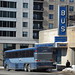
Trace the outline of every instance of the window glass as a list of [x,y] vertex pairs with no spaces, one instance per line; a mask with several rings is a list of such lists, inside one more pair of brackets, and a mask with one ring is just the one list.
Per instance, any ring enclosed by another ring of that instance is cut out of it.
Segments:
[[74,11],[74,6],[69,6],[69,11]]
[[54,9],[54,5],[49,5],[49,10],[53,10]]
[[[16,48],[16,44],[7,43],[9,44],[6,43],[4,44],[3,45],[3,49],[4,51],[9,50],[15,49]],[[8,55],[10,56],[9,53]]]
[[11,8],[16,8],[16,2],[4,1],[0,1],[0,7],[4,7]]
[[1,0],[0,2],[0,8],[1,6]]
[[19,51],[10,52],[6,52],[4,56],[6,58],[22,58],[29,57],[33,57],[34,55],[34,50],[32,49],[29,50]]
[[28,22],[23,22],[23,27],[27,27],[28,26]]
[[3,27],[6,27],[6,22],[4,20],[3,25]]
[[2,5],[4,6],[2,7],[7,7],[7,2],[5,0]]
[[23,8],[28,8],[28,3],[23,3]]
[[74,2],[74,0],[69,0],[69,2]]
[[35,31],[33,33],[33,38],[35,39],[39,39],[39,34],[38,36],[39,32]]
[[66,0],[59,0],[63,2]]
[[53,14],[49,14],[49,19],[53,19]]
[[9,37],[16,37],[16,31],[0,31],[1,35],[0,36],[3,36],[6,37],[4,36]]
[[27,37],[28,36],[28,32],[23,32],[22,35],[23,33],[23,37]]
[[2,11],[0,11],[0,17],[2,17]]
[[7,17],[12,18],[16,18],[16,12],[4,11],[0,11],[0,17]]
[[27,12],[23,12],[23,16],[24,18],[28,18],[28,13]]
[[2,27],[2,21],[0,21],[0,27]]
[[3,17],[7,17],[8,13],[7,11],[2,11]]
[[49,29],[52,29],[53,28],[53,24],[51,23],[49,23]]
[[16,22],[14,21],[0,21],[0,27],[16,27]]
[[56,0],[49,0],[50,2],[54,2]]
[[27,44],[20,44],[20,49],[24,48],[28,48],[30,46]]

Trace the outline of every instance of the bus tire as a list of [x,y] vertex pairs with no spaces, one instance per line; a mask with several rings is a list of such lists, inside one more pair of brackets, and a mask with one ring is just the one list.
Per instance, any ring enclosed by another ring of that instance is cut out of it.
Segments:
[[28,64],[27,69],[28,72],[31,72],[32,71],[30,65],[31,64]]
[[7,71],[11,71],[10,70],[8,66],[7,64],[5,67],[6,72]]
[[27,72],[27,64],[25,64],[24,67],[24,71]]

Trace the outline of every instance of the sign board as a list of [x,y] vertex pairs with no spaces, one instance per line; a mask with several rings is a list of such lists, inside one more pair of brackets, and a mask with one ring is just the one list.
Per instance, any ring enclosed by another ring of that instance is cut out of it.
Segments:
[[66,42],[67,41],[67,37],[62,37],[58,36],[56,37],[55,38],[55,42]]
[[57,43],[56,42],[55,47],[62,47],[66,48],[67,47],[67,43]]
[[58,16],[58,26],[59,24],[58,29],[58,35],[66,35],[67,22],[67,6],[59,6],[58,13],[59,11]]
[[35,47],[54,47],[55,46],[54,43],[47,43],[49,44],[45,43],[47,44],[36,44]]

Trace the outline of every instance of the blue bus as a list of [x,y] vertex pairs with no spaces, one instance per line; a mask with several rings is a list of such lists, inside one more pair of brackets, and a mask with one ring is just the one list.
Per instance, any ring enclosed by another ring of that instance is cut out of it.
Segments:
[[15,70],[19,70],[20,69],[25,71],[25,72],[29,71],[28,72],[35,70],[43,70],[52,69],[56,68],[56,66],[53,61],[52,55],[52,51],[51,48],[47,47],[32,47],[34,48],[29,48],[14,50],[8,50],[4,52],[4,68],[9,71],[9,70],[14,69]]

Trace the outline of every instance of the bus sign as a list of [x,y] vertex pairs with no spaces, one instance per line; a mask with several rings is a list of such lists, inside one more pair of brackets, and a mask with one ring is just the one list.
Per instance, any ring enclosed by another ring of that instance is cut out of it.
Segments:
[[59,19],[58,21],[59,25],[58,23],[59,26],[58,35],[66,35],[66,31],[67,21],[67,6],[59,6],[59,10],[58,8],[59,12],[58,19]]

